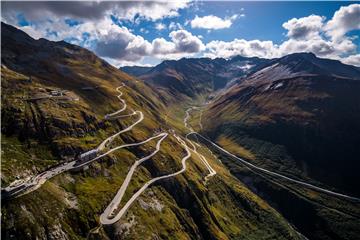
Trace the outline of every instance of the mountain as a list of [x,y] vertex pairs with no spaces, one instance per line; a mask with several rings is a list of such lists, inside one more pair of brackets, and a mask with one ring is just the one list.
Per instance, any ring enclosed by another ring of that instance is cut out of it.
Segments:
[[[172,98],[148,83],[132,77],[107,63],[88,50],[65,42],[54,42],[44,39],[34,40],[23,32],[9,25],[1,23],[1,46],[2,53],[1,80],[2,87],[1,142],[2,146],[1,161],[2,205],[1,214],[1,234],[4,239],[218,239],[271,239],[301,239],[295,229],[282,215],[230,173],[224,165],[203,145],[198,144],[198,155],[184,147],[187,130],[183,123],[183,110],[175,105],[170,106],[166,99]],[[132,204],[116,224],[101,224],[101,217],[118,197],[117,192],[124,193],[122,203],[112,211],[117,217],[126,206],[125,201]],[[217,171],[211,178],[204,178],[209,174],[202,158],[198,156],[205,156],[208,163]],[[133,202],[134,193],[141,190],[145,183],[149,185]],[[201,63],[193,69],[200,75],[204,73]],[[94,153],[104,157],[91,163]],[[129,182],[127,191],[123,192],[120,186]],[[144,161],[138,167],[134,161]],[[151,180],[166,177],[150,184]],[[19,189],[24,195],[15,195]]]
[[[165,61],[139,77],[152,86],[170,96],[167,101],[173,109],[199,104],[201,108],[187,108],[191,128],[208,137],[227,150],[260,167],[334,191],[359,197],[359,163],[356,156],[360,155],[356,146],[359,141],[359,68],[343,64],[339,61],[319,58],[311,53],[296,53],[275,59],[250,58],[238,56],[228,60],[222,59],[183,59],[176,61]],[[327,196],[293,184],[284,179],[265,175],[248,168],[238,159],[229,156],[206,141],[202,141],[211,151],[219,156],[221,161],[230,171],[236,177],[255,193],[263,198],[298,228],[300,232],[312,239],[345,239],[358,235],[359,227],[357,222],[360,212],[359,204]],[[204,140],[198,136],[194,140]]]
[[224,62],[221,58],[215,61],[206,58],[196,59],[186,59],[184,58],[177,61],[175,60],[167,60],[156,66],[145,74],[140,76],[141,79],[155,86],[166,89],[174,93],[175,96],[179,96],[183,95],[191,98],[202,93],[207,93],[215,89],[222,87],[226,84],[226,79],[215,74],[216,69],[221,68]]
[[136,76],[148,83],[152,85],[167,91],[178,99],[179,97],[188,98],[195,98],[201,95],[208,94],[223,88],[229,83],[236,80],[268,63],[271,60],[254,57],[250,58],[238,56],[228,60],[221,58],[212,59],[208,58],[183,58],[179,60],[167,60],[152,68],[144,73],[138,71],[139,67],[128,67],[124,70],[131,75]]
[[145,74],[152,69],[152,67],[136,66],[123,66],[125,67],[120,67],[119,69],[124,72],[130,75],[137,77],[142,75]]
[[[250,58],[238,56],[228,60],[203,58],[166,61],[150,69],[134,69],[133,75],[140,74],[138,79],[110,65],[88,50],[62,41],[54,42],[43,39],[35,40],[23,32],[2,22],[1,111],[1,181],[2,187],[1,234],[4,239],[282,239],[358,239],[360,207],[354,196],[359,196],[358,155],[360,109],[358,68],[327,59],[321,59],[309,53],[298,53],[275,59]],[[94,154],[102,157],[96,161],[91,158]],[[112,220],[124,212],[119,221]],[[203,135],[188,134],[194,130]]]
[[[358,159],[360,152],[358,145],[360,141],[360,75],[359,68],[328,59],[321,59],[310,53],[299,53],[272,60],[262,67],[238,80],[212,97],[198,114],[194,113],[196,121],[191,125],[194,129],[218,144],[226,150],[254,165],[278,174],[352,196],[360,196],[359,174],[360,166]],[[358,224],[360,205],[321,194],[302,187],[284,178],[275,177],[244,164],[232,155],[227,154],[200,138],[204,144],[215,153],[220,155],[222,163],[227,166],[231,173],[269,203],[298,228],[300,232],[311,239],[344,239],[356,237],[360,228]]]
[[[217,96],[215,100],[209,105],[204,114],[205,123],[204,128],[215,138],[221,136],[231,139],[240,144],[247,144],[250,149],[258,149],[257,153],[263,164],[271,166],[279,171],[289,171],[301,173],[305,177],[316,179],[331,186],[334,186],[359,196],[359,180],[360,162],[356,159],[360,153],[357,144],[360,140],[360,97],[358,93],[360,89],[360,70],[356,67],[343,64],[338,61],[318,58],[310,53],[297,53],[273,60],[267,66],[252,74]],[[271,144],[270,149],[261,149],[267,144]],[[248,144],[250,138],[253,144]]]
[[295,53],[283,57],[279,59],[274,59],[271,61],[260,70],[250,76],[249,76],[248,80],[253,82],[262,80],[269,81],[275,81],[279,79],[286,78],[309,75],[315,75],[339,77],[343,77],[353,79],[359,79],[360,72],[359,68],[354,66],[342,64],[340,61],[327,59],[317,58],[314,54],[310,53]]

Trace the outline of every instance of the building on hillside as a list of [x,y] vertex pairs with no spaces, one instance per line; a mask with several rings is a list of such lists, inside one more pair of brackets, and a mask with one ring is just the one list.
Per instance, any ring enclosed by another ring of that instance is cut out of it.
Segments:
[[63,95],[65,92],[65,90],[52,90],[50,93],[51,96],[63,96]]
[[97,149],[93,149],[93,150],[88,151],[79,155],[77,158],[77,160],[81,162],[85,162],[89,161],[93,159],[98,156],[98,151]]

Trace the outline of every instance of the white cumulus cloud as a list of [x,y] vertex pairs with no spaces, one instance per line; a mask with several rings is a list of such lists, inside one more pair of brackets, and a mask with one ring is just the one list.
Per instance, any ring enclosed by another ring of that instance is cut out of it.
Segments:
[[323,22],[325,18],[320,16],[315,15],[311,15],[311,16],[300,18],[294,18],[286,22],[282,25],[284,28],[288,30],[287,36],[290,38],[297,39],[302,39],[318,37],[319,36],[319,32],[323,26]]
[[204,45],[200,39],[189,32],[185,30],[172,31],[169,35],[171,42],[163,38],[156,38],[151,42],[138,35],[131,33],[128,29],[106,21],[103,22],[108,25],[102,27],[100,32],[98,32],[96,37],[97,41],[95,49],[96,53],[103,57],[114,59],[120,62],[134,62],[142,60],[145,56],[155,56],[161,59],[177,59],[181,57],[187,56],[201,52],[205,48]]
[[219,17],[213,15],[203,16],[205,17],[200,17],[196,15],[194,19],[190,22],[192,28],[196,28],[211,29],[215,30],[219,29],[228,28],[232,25],[233,21],[235,21],[238,17],[238,15],[233,15],[232,17],[223,19]]
[[272,41],[268,41],[252,40],[250,41],[242,39],[235,39],[229,42],[221,41],[217,41],[219,40],[209,42],[206,46],[207,50],[205,56],[213,58],[220,57],[225,58],[229,58],[238,55],[250,57],[255,56],[259,57],[272,58],[278,56],[277,50],[277,46],[274,45]]
[[166,28],[165,24],[161,23],[157,23],[155,26],[155,30],[156,29],[159,31],[164,30]]
[[333,17],[330,21],[328,21],[325,27],[326,33],[336,41],[341,40],[346,33],[352,30],[355,30],[360,29],[360,4],[351,4],[351,5],[343,7],[342,7],[337,11],[335,13]]
[[360,54],[354,54],[356,55],[351,55],[340,60],[343,62],[343,63],[353,65],[360,67]]
[[227,42],[223,41],[212,41],[206,44],[205,56],[214,58],[219,57],[229,58],[236,55],[253,56],[268,58],[279,57],[292,53],[299,52],[312,52],[318,56],[323,57],[342,60],[345,63],[360,66],[359,55],[357,51],[358,46],[353,42],[354,38],[345,35],[351,30],[360,29],[360,4],[351,4],[336,11],[331,19],[327,21],[324,16],[312,15],[300,18],[294,18],[289,20],[282,25],[287,31],[286,35],[288,39],[277,45],[271,41],[236,39]]
[[189,32],[185,30],[178,30],[170,33],[169,35],[175,44],[177,51],[182,52],[186,52],[191,53],[198,52],[204,50],[204,46],[202,42],[198,37],[193,35]]
[[166,17],[173,17],[178,15],[178,11],[189,6],[189,1],[185,0],[181,1],[103,1],[78,1],[70,2],[64,1],[60,2],[50,1],[41,1],[37,2],[31,1],[15,2],[17,1],[10,2],[10,1],[2,3],[2,17],[8,21],[15,20],[14,17],[17,13],[21,12],[28,21],[36,21],[42,19],[45,17],[52,19],[52,17],[70,17],[80,19],[87,19],[96,20],[111,15],[115,16],[121,19],[125,19],[132,20],[136,17],[138,17],[154,21]]

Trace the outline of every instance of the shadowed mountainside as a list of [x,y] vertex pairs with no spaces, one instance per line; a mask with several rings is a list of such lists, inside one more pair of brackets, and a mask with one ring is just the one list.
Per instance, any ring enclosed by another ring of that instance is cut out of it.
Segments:
[[244,143],[244,138],[253,139],[254,146],[248,147],[259,148],[266,143],[270,143],[274,146],[283,146],[281,152],[271,154],[265,151],[257,151],[264,164],[274,165],[278,169],[285,166],[299,170],[306,176],[316,179],[354,194],[359,195],[359,177],[360,163],[357,159],[360,153],[357,146],[360,139],[360,97],[358,93],[360,89],[360,70],[356,67],[343,64],[338,61],[318,58],[309,53],[290,54],[280,59],[273,60],[264,68],[250,75],[222,93],[208,106],[204,115],[208,133],[215,137],[225,135],[235,141]]

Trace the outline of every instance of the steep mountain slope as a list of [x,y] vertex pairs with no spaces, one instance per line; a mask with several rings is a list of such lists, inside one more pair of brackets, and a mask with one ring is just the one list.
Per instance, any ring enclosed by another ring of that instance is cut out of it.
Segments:
[[217,98],[209,107],[204,115],[206,119],[211,119],[208,123],[211,132],[216,135],[226,134],[230,138],[238,140],[245,136],[279,145],[284,146],[284,154],[280,154],[278,162],[271,158],[264,162],[272,162],[280,167],[285,158],[290,158],[288,166],[299,169],[306,175],[360,195],[358,173],[360,169],[360,164],[357,158],[360,152],[356,146],[360,139],[360,110],[360,98],[358,94],[360,87],[360,72],[358,68],[342,64],[337,61],[316,58],[313,54],[303,54],[290,55],[273,61],[270,65],[249,76],[242,82],[229,89]]
[[[140,118],[132,110],[141,111],[145,118],[133,128],[104,145],[104,149],[112,149],[125,143],[138,143],[160,132],[168,134],[157,153],[136,170],[123,199],[128,200],[144,183],[153,178],[178,171],[186,152],[173,133],[183,136],[186,131],[180,119],[162,114],[168,112],[165,97],[146,84],[135,79],[106,63],[88,50],[63,42],[53,42],[43,39],[35,40],[19,30],[2,23],[2,64],[1,68],[2,98],[2,157],[1,180],[3,187],[20,180],[24,180],[56,165],[71,161],[81,153],[96,148],[103,140],[133,124]],[[206,168],[197,154],[191,154],[186,171],[172,178],[162,180],[151,186],[135,201],[126,214],[119,222],[109,227],[99,226],[99,217],[119,189],[134,161],[148,155],[155,150],[156,140],[144,144],[115,151],[102,159],[74,172],[65,172],[50,179],[37,190],[14,199],[3,199],[1,213],[1,233],[3,239],[82,239],[86,238],[107,239],[252,239],[299,239],[299,235],[281,215],[229,173],[225,167],[204,147],[199,146],[199,151],[207,158],[217,174],[205,182]],[[111,119],[109,113],[117,111],[124,106],[121,99],[128,105],[119,118]],[[117,98],[119,86],[123,86],[121,98]]]
[[[228,151],[245,159],[256,166],[338,192],[346,193],[353,196],[359,196],[359,175],[360,165],[358,160],[359,152],[358,144],[360,133],[360,99],[358,94],[360,86],[360,78],[359,69],[333,60],[320,59],[309,53],[299,53],[272,60],[262,68],[233,83],[229,88],[222,91],[208,104],[194,111],[191,124],[192,128],[216,142]],[[262,174],[254,169],[250,169],[237,159],[221,151],[202,139],[209,149],[221,156],[222,163],[239,179],[278,210],[304,234],[311,239],[348,239],[357,238],[360,228],[358,223],[360,206],[358,202],[353,202],[327,195],[277,177]]]

